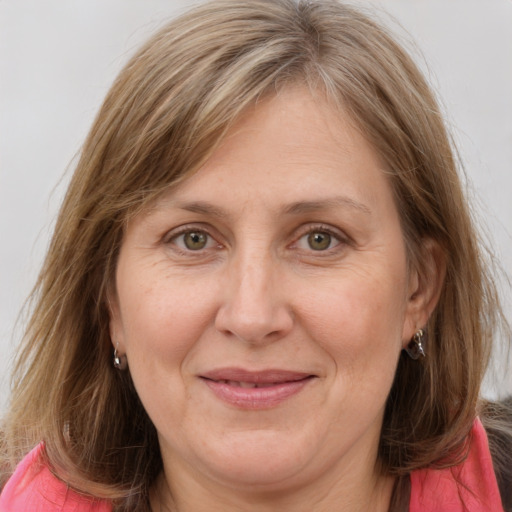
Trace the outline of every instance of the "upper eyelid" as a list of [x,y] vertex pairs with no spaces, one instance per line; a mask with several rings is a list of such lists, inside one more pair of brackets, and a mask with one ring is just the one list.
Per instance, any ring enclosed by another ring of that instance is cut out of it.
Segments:
[[303,228],[300,233],[300,235],[295,239],[297,240],[303,236],[313,232],[325,232],[337,238],[341,241],[347,242],[350,241],[350,237],[342,230],[338,228],[322,223],[311,223],[302,226],[299,229]]
[[213,229],[200,223],[190,223],[179,226],[165,232],[162,239],[167,242],[177,237],[186,233],[195,231],[207,234],[209,236],[217,240],[218,235],[212,233]]
[[[218,241],[218,237],[214,236],[209,230],[203,227],[199,227],[192,225],[183,225],[168,231],[161,239],[163,244],[170,250],[177,255],[199,258],[208,255],[212,256],[212,251],[213,251],[223,248],[223,243]],[[206,234],[210,239],[207,243],[209,246],[195,250],[187,248],[181,246],[177,239],[190,232],[198,232]]]
[[[288,246],[293,246],[299,239],[308,234],[316,231],[321,232],[325,232],[334,237],[343,243],[351,243],[351,238],[342,230],[332,225],[321,222],[308,222],[301,225],[294,229],[290,235],[293,239]],[[220,244],[224,244],[223,237],[219,231],[209,224],[197,223],[193,222],[178,226],[167,231],[162,235],[162,240],[166,243],[179,236],[191,231],[198,231],[206,234]]]

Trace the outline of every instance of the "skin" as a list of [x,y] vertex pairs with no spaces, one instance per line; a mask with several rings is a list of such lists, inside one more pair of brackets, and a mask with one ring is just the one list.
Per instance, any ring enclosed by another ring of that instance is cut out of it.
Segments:
[[[153,510],[201,511],[205,510],[386,511],[394,480],[379,473],[377,451],[385,402],[392,384],[400,351],[426,322],[435,302],[435,286],[426,284],[408,266],[399,216],[378,155],[347,119],[321,99],[300,88],[291,88],[260,102],[241,118],[202,168],[128,223],[120,253],[111,313],[111,339],[126,356],[138,394],[157,429],[165,469],[153,491]],[[277,405],[255,410],[237,407],[218,398],[201,377],[206,372],[227,366],[249,370],[282,369],[314,375],[300,391]]]

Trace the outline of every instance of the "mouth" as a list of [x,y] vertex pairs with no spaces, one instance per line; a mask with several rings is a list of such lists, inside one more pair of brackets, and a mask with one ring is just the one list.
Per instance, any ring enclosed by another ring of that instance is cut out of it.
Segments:
[[279,384],[276,382],[262,383],[227,380],[215,381],[217,382],[223,383],[230,386],[239,387],[249,389],[272,387]]
[[237,408],[254,410],[259,409],[269,409],[277,406],[299,393],[312,381],[318,376],[312,374],[282,370],[269,370],[253,372],[235,368],[226,368],[206,373],[200,377],[207,386],[214,394],[221,401]]

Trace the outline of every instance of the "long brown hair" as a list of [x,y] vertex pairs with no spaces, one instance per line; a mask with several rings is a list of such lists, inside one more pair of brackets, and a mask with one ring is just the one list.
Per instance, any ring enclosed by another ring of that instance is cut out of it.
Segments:
[[135,392],[129,374],[113,369],[107,298],[126,221],[170,186],[199,169],[240,114],[249,106],[289,84],[301,83],[345,111],[384,161],[400,215],[410,263],[421,272],[426,266],[424,246],[426,238],[437,241],[446,259],[446,277],[437,307],[428,323],[428,357],[416,362],[402,354],[386,409],[379,455],[384,471],[401,476],[416,468],[457,462],[463,455],[463,441],[474,421],[482,378],[487,364],[494,328],[500,312],[494,285],[486,267],[459,179],[452,147],[435,97],[411,58],[382,27],[360,11],[333,0],[215,0],[198,7],[162,28],[128,63],[109,92],[84,145],[59,216],[45,263],[33,294],[33,311],[17,361],[11,403],[3,428],[2,465],[8,474],[30,447],[44,440],[48,461],[63,480],[84,493],[115,500],[119,510],[145,508],[149,489],[162,466],[155,431]]

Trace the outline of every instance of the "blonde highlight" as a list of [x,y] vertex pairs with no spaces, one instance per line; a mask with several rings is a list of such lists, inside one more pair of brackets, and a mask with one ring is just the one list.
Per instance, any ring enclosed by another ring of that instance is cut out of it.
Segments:
[[150,489],[162,467],[156,433],[135,392],[129,373],[118,373],[112,366],[108,303],[118,253],[127,219],[201,166],[246,108],[286,87],[302,84],[346,113],[383,159],[399,210],[411,265],[424,269],[424,242],[430,238],[440,245],[448,267],[439,303],[428,324],[428,358],[418,363],[402,355],[386,409],[379,456],[384,472],[402,476],[419,467],[451,465],[464,458],[465,440],[477,412],[480,387],[500,313],[499,302],[460,183],[454,150],[434,94],[409,56],[376,22],[356,9],[335,1],[256,0],[249,2],[217,0],[198,7],[162,28],[128,63],[111,88],[84,145],[58,219],[45,263],[33,293],[33,312],[16,365],[11,406],[3,427],[1,467],[7,477],[21,457],[38,442],[44,441],[49,462],[59,476],[80,492],[114,501],[117,510],[145,510]]

